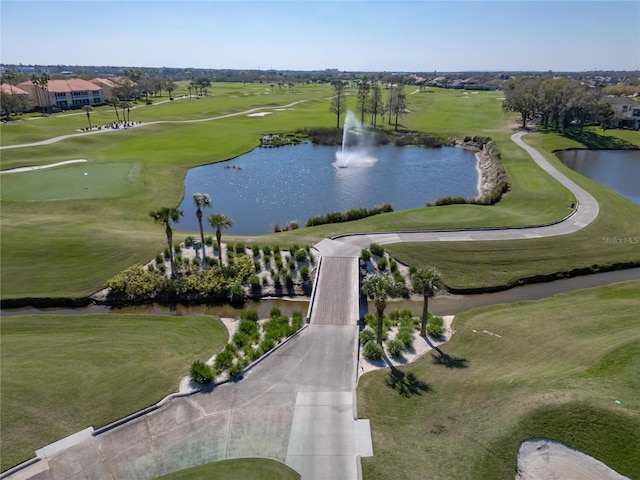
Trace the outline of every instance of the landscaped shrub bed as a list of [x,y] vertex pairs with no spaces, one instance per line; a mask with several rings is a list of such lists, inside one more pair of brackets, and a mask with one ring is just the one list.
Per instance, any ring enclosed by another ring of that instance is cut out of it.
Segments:
[[383,213],[393,212],[393,208],[391,204],[387,203],[382,205],[371,208],[364,208],[352,209],[345,212],[331,212],[320,216],[312,217],[307,220],[305,225],[308,227],[333,223],[340,223],[364,218]]

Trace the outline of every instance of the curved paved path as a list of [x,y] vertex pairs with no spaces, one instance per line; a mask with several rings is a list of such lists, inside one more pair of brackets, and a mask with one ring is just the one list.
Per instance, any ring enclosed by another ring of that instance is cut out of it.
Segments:
[[316,245],[321,254],[321,263],[314,293],[310,324],[246,373],[242,381],[219,386],[210,392],[170,400],[159,408],[102,433],[80,432],[75,438],[65,439],[38,451],[41,460],[12,475],[1,475],[13,479],[151,479],[166,473],[216,460],[257,456],[283,461],[301,473],[303,479],[357,480],[360,476],[359,457],[373,454],[368,421],[358,419],[355,410],[356,366],[358,343],[356,300],[359,296],[358,257],[360,250],[373,242],[381,244],[423,241],[469,241],[525,239],[569,234],[586,226],[596,218],[599,210],[597,202],[592,196],[555,169],[545,158],[521,140],[523,132],[512,136],[513,141],[524,148],[537,164],[573,192],[579,204],[571,216],[555,224],[537,227],[363,234],[323,240]]
[[370,243],[387,244],[406,242],[445,242],[468,241],[521,240],[570,234],[578,231],[594,221],[599,213],[599,206],[597,200],[590,194],[560,172],[536,150],[524,143],[522,136],[528,132],[518,132],[510,138],[518,145],[525,149],[538,166],[549,174],[573,193],[577,202],[575,210],[563,220],[549,225],[482,229],[429,230],[425,231],[373,233],[345,235],[323,240],[316,245],[321,254],[334,255],[358,255],[361,249],[369,247]]

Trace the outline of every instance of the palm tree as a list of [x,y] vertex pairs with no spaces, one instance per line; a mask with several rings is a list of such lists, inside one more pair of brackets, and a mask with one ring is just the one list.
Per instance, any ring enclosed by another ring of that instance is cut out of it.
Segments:
[[161,207],[160,209],[149,213],[150,217],[154,219],[155,222],[165,225],[166,229],[167,243],[168,243],[170,258],[170,274],[171,278],[174,278],[173,266],[174,262],[172,239],[172,233],[171,222],[178,223],[181,216],[183,216],[183,211],[175,207]]
[[89,129],[91,130],[92,128],[90,117],[90,112],[92,111],[92,107],[89,105],[85,105],[84,108],[85,109],[89,125]]
[[202,222],[202,208],[211,206],[211,199],[209,195],[205,193],[193,193],[193,199],[196,206],[197,207],[196,214],[198,221],[201,235],[202,257],[203,261],[206,257],[205,250],[205,243]]
[[377,312],[378,319],[377,338],[377,343],[382,346],[382,335],[384,312],[387,305],[387,299],[400,296],[401,292],[400,285],[388,274],[373,273],[366,276],[362,283],[361,292],[374,301]]
[[224,214],[219,213],[210,215],[207,220],[210,225],[216,229],[216,237],[218,245],[220,265],[222,267],[223,263],[222,262],[221,237],[221,228],[230,228],[233,224],[232,220],[230,219]]
[[420,268],[411,275],[412,288],[414,293],[423,295],[424,300],[423,307],[421,329],[421,336],[426,336],[426,332],[428,312],[428,299],[440,289],[444,287],[440,273],[435,267],[428,267],[424,268]]

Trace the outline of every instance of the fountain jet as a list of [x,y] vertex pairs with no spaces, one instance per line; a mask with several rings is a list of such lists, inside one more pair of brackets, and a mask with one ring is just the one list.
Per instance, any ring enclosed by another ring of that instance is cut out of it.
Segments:
[[362,124],[352,111],[347,111],[345,119],[343,134],[342,149],[336,152],[336,160],[333,164],[336,168],[359,167],[365,167],[373,165],[378,159],[368,154],[372,147],[373,136],[368,135]]

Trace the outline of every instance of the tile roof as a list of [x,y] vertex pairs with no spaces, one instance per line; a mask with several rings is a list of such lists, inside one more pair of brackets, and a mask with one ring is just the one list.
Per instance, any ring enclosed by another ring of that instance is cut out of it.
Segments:
[[[100,90],[100,87],[95,84],[85,80],[74,78],[73,79],[57,80],[49,80],[47,87],[48,92],[56,92],[60,93],[64,92],[81,91],[91,91]],[[26,85],[31,84],[31,81],[26,81],[18,85]]]
[[0,84],[0,91],[4,94],[12,94],[24,95],[28,95],[30,94],[26,91],[16,86],[12,86],[8,84]]

